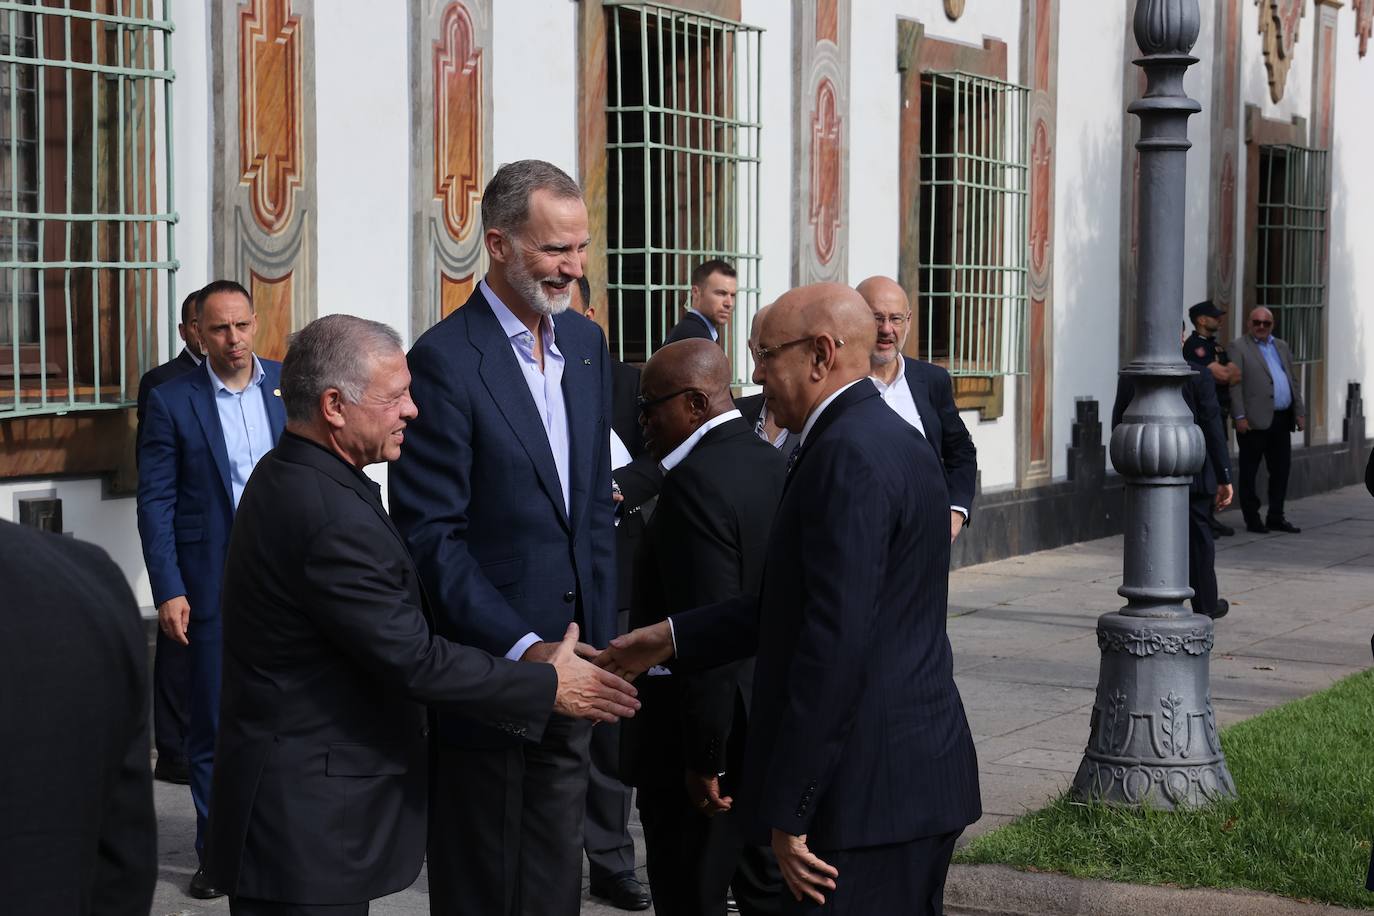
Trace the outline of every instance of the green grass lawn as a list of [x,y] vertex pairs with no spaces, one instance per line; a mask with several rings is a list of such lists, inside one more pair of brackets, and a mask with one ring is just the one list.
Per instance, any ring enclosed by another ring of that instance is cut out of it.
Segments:
[[1350,676],[1322,693],[1279,707],[1224,730],[1220,737],[1240,797],[1205,809],[1177,813],[1141,812],[1071,802],[1065,797],[1002,828],[975,839],[955,857],[959,863],[1002,863],[1018,868],[1133,883],[1254,889],[1296,898],[1374,909],[1374,895],[1363,890],[1374,820],[1374,670]]

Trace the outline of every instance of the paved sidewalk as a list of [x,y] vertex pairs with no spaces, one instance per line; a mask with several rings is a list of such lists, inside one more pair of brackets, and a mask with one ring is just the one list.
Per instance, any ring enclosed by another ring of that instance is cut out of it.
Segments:
[[[949,635],[954,649],[957,679],[978,746],[985,817],[969,831],[973,835],[1043,805],[1068,786],[1086,743],[1099,659],[1095,638],[1096,616],[1125,604],[1115,591],[1120,582],[1122,538],[1115,537],[961,569],[951,575]],[[1358,486],[1291,503],[1288,517],[1304,530],[1300,535],[1238,533],[1218,541],[1217,569],[1221,594],[1233,603],[1229,616],[1218,622],[1212,665],[1212,698],[1222,727],[1317,690],[1370,665],[1369,640],[1374,630],[1374,500]],[[228,914],[227,902],[194,902],[183,893],[193,867],[189,792],[157,783],[161,864],[154,916]],[[424,876],[414,887],[372,906],[374,916],[421,916],[428,913]],[[581,912],[597,916],[622,912],[588,900]],[[1227,512],[1227,522],[1239,526],[1239,513]]]

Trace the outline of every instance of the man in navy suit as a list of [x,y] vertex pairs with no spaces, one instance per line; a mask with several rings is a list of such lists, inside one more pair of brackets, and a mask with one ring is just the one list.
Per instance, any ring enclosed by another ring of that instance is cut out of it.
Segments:
[[[189,685],[188,676],[188,658],[186,648],[159,630],[156,643],[153,673],[153,734],[157,755],[153,778],[179,784],[189,783],[189,770],[185,755]],[[183,301],[178,332],[185,345],[178,356],[146,372],[140,380],[137,396],[137,434],[140,439],[149,393],[163,383],[199,368],[204,360],[195,319],[195,306],[199,290],[190,293]]]
[[977,479],[976,448],[956,406],[949,373],[942,367],[906,356],[902,353],[911,325],[912,313],[907,295],[900,285],[890,278],[875,275],[859,284],[857,290],[867,303],[877,326],[876,344],[870,358],[872,376],[884,401],[927,439],[941,461],[950,495],[950,536],[952,542],[970,519]]
[[[486,187],[480,208],[490,269],[466,304],[421,336],[408,355],[418,417],[410,426],[405,453],[389,470],[390,506],[434,606],[437,635],[515,660],[547,661],[570,622],[577,621],[588,641],[601,646],[615,634],[615,539],[610,447],[611,364],[605,338],[595,324],[567,309],[589,245],[586,209],[576,182],[547,162],[525,160],[503,166]],[[580,907],[583,818],[591,725],[555,714],[538,742],[491,729],[463,716],[442,711],[437,714],[438,745],[430,804],[429,884],[432,913],[576,915]]]
[[222,895],[208,883],[204,870],[204,844],[219,706],[221,663],[221,628],[219,608],[222,575],[235,508],[256,462],[274,446],[286,422],[280,395],[280,363],[259,358],[252,353],[256,319],[250,294],[237,282],[221,280],[204,287],[196,304],[197,323],[206,358],[204,366],[151,390],[139,448],[138,525],[161,632],[189,649],[189,701],[186,752],[197,819],[196,848],[202,864],[191,881],[190,894],[201,899]]
[[952,673],[952,655],[945,630],[950,541],[945,523],[950,500],[937,457],[921,436],[884,404],[867,373],[876,331],[870,311],[856,291],[837,284],[816,284],[786,293],[765,316],[756,340],[754,382],[761,383],[769,411],[799,438],[767,548],[760,593],[692,610],[616,639],[599,660],[614,673],[632,676],[668,660],[675,675],[757,653],[750,724],[741,784],[735,799],[758,841],[770,839],[790,893],[784,913],[941,915],[945,875],[958,834],[981,815],[975,749]]
[[728,323],[734,307],[738,284],[736,270],[726,260],[712,259],[699,264],[692,272],[689,309],[664,339],[664,346],[684,339],[701,338],[719,342],[721,332]]

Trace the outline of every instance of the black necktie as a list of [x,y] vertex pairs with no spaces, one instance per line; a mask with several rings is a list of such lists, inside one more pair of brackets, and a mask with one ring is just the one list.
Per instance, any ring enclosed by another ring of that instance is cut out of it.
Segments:
[[798,443],[792,449],[787,460],[786,473],[790,475],[799,458],[802,444]]

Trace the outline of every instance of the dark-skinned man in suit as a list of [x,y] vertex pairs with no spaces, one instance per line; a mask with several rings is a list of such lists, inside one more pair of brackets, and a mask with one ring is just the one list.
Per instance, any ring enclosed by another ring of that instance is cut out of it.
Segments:
[[[615,633],[615,536],[608,423],[611,389],[610,353],[600,328],[568,309],[590,240],[581,188],[565,173],[547,162],[524,160],[503,165],[484,189],[480,213],[490,268],[465,305],[424,333],[408,353],[419,417],[409,428],[405,453],[389,470],[389,502],[435,608],[438,633],[513,660],[542,661],[556,651],[569,622],[578,622],[588,643],[603,646]],[[575,916],[581,903],[582,843],[591,725],[555,714],[538,743],[524,741],[440,711],[428,857],[431,906],[435,914]]]
[[950,374],[942,367],[904,355],[903,350],[911,327],[912,313],[907,295],[900,285],[890,278],[875,275],[860,283],[857,290],[869,306],[877,327],[876,343],[870,358],[872,376],[884,400],[905,420],[919,431],[935,450],[944,469],[950,496],[950,536],[953,541],[970,519],[977,480],[976,448],[955,404]]
[[[757,437],[731,401],[731,365],[721,348],[706,340],[684,340],[657,351],[645,367],[640,404],[646,446],[664,470],[664,484],[637,556],[631,626],[656,624],[671,613],[758,592],[768,538],[783,485],[786,458]],[[643,718],[623,726],[627,778],[639,789],[637,799],[644,831],[649,878],[659,916],[724,916],[729,887],[744,915],[776,913],[781,879],[766,847],[747,844],[732,812],[732,794],[739,780],[746,736],[753,662],[747,659],[698,672],[642,678]]]
[[945,878],[957,835],[981,815],[975,749],[952,673],[952,655],[945,631],[949,550],[948,493],[938,458],[922,437],[883,402],[868,375],[876,333],[871,312],[857,292],[838,284],[817,284],[792,291],[776,301],[761,325],[754,353],[756,382],[762,384],[768,408],[799,439],[768,545],[761,594],[695,609],[615,639],[598,660],[614,672],[633,676],[672,659],[675,675],[757,653],[744,774],[736,798],[754,839],[770,839],[787,884],[785,913],[939,915]]
[[[153,737],[157,755],[153,778],[177,784],[189,784],[189,769],[186,756],[189,684],[189,656],[187,648],[158,629],[153,667]],[[137,434],[140,438],[150,392],[163,383],[193,371],[202,365],[204,358],[195,313],[199,290],[186,295],[181,307],[181,318],[177,331],[185,346],[176,357],[146,372],[140,380],[137,395]]]
[[367,465],[397,460],[416,407],[409,394],[410,376],[398,334],[386,325],[342,314],[315,320],[293,338],[281,372],[289,426],[279,445],[263,460],[243,493],[225,566],[223,706],[212,797],[210,868],[215,883],[228,891],[233,916],[365,916],[370,900],[405,888],[418,876],[425,849],[429,750],[424,702],[463,714],[523,739],[538,740],[552,712],[604,722],[634,712],[633,688],[575,655],[576,623],[545,665],[503,660],[432,634],[432,610],[404,544],[382,505],[379,487],[363,473]]

